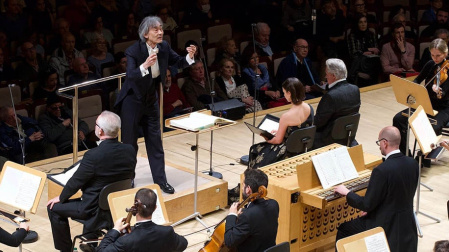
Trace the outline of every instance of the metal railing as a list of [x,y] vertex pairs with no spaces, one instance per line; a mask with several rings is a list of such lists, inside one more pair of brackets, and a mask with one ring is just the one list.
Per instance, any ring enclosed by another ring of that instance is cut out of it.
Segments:
[[[88,81],[77,84],[71,86],[65,87],[58,89],[58,95],[65,97],[72,100],[73,122],[73,163],[76,163],[78,160],[78,106],[79,88],[86,87],[99,83],[115,79],[118,79],[118,89],[121,90],[122,82],[122,78],[126,76],[126,72],[121,74],[114,75],[94,80]],[[74,95],[65,94],[64,92],[70,91],[74,89]]]

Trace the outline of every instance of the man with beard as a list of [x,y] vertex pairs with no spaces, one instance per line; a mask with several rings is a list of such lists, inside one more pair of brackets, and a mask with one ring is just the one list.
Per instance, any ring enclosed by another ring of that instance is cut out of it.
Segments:
[[[224,241],[225,245],[238,251],[252,252],[263,251],[275,245],[278,226],[279,208],[277,200],[260,198],[253,201],[246,206],[246,208],[238,209],[239,202],[233,203],[230,208],[228,216],[226,218]],[[257,193],[260,186],[268,187],[268,177],[264,172],[258,169],[247,169],[244,173],[244,181],[242,185],[244,199],[248,198],[252,193]]]

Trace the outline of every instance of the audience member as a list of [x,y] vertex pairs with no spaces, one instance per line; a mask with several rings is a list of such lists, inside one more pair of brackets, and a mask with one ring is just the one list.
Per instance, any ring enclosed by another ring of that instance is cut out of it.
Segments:
[[182,24],[190,25],[194,24],[201,25],[207,25],[211,19],[213,21],[213,17],[211,9],[210,1],[208,0],[196,0],[196,1],[195,5],[190,7],[185,11],[185,15],[182,21],[184,23]]
[[294,39],[299,37],[311,39],[312,37],[312,25],[311,16],[312,10],[310,5],[307,0],[288,0],[285,5],[282,16],[282,24],[284,28],[287,32],[289,41],[293,41]]
[[377,25],[378,23],[375,16],[371,14],[368,14],[366,9],[365,0],[353,0],[348,18],[348,21],[351,23],[357,22],[358,16],[362,15],[366,16],[367,20],[367,23]]
[[54,51],[49,61],[49,65],[54,68],[58,72],[59,78],[59,83],[64,86],[66,85],[65,78],[65,71],[72,69],[72,63],[76,57],[77,58],[84,57],[82,53],[75,48],[75,37],[71,33],[67,33],[63,35],[61,46]]
[[[72,64],[73,64],[73,69],[74,73],[73,74],[69,76],[67,85],[65,86],[69,86],[82,83],[87,81],[94,80],[100,78],[96,74],[90,71],[89,66],[85,59],[86,58],[81,57],[79,58],[75,58]],[[94,85],[82,88],[84,90],[86,90],[94,88],[99,85]]]
[[111,48],[112,46],[113,35],[110,30],[103,27],[103,17],[101,16],[92,16],[90,20],[90,31],[85,32],[83,36],[84,38],[84,43],[85,47],[87,47],[91,45],[97,38],[102,37],[107,41],[109,47]]
[[143,188],[136,192],[134,201],[136,205],[136,225],[131,233],[123,236],[121,235],[129,225],[124,223],[126,218],[119,218],[115,223],[114,228],[109,231],[104,238],[96,251],[98,252],[107,251],[123,251],[144,252],[151,248],[152,251],[183,251],[187,248],[188,242],[184,237],[175,233],[173,227],[160,225],[155,224],[152,220],[153,213],[157,206],[157,194],[151,189]]
[[122,39],[138,39],[138,31],[139,23],[134,13],[132,12],[128,12],[124,17],[122,24],[124,25],[118,26],[122,29],[119,29],[119,38]]
[[[50,95],[47,100],[46,112],[39,117],[39,125],[42,129],[42,131],[51,143],[56,145],[59,155],[72,153],[73,135],[72,122],[73,118],[72,111],[63,105],[56,95]],[[86,136],[88,135],[89,131],[88,125],[80,119],[78,121],[78,138],[79,150],[84,150],[85,148],[84,144],[91,146],[93,145],[86,141]]]
[[[212,103],[211,86],[210,88],[211,83],[207,83],[203,63],[200,61],[195,61],[189,68],[189,77],[185,81],[182,87],[182,91],[186,97],[187,101],[193,108],[193,110],[200,110],[206,108],[206,104]],[[214,90],[216,95],[214,98],[214,102],[222,101],[223,100],[227,100],[227,96],[221,89],[218,85],[214,85]]]
[[163,23],[162,26],[164,31],[175,32],[175,30],[178,26],[176,22],[172,16],[171,15],[169,9],[167,5],[162,4],[157,6],[156,7],[156,12],[157,16],[161,19]]
[[221,38],[217,45],[214,62],[213,61],[212,66],[216,67],[220,63],[222,59],[226,58],[233,59],[237,64],[238,68],[236,69],[237,73],[240,73],[241,56],[238,50],[234,39],[224,36],[225,37]]
[[261,104],[251,96],[248,90],[248,86],[245,84],[240,76],[236,75],[236,69],[237,65],[232,59],[224,58],[219,64],[218,75],[215,80],[221,90],[227,94],[228,98],[237,98],[241,100],[246,106],[246,112],[249,113],[254,111],[254,106],[256,111],[262,110]]
[[449,252],[449,240],[439,240],[441,241],[436,241],[434,245],[433,252]]
[[345,40],[345,31],[346,21],[341,11],[337,11],[335,4],[333,0],[323,0],[321,7],[321,11],[318,15],[316,23],[317,34],[316,36],[317,42],[320,46],[326,58],[340,58],[344,57],[347,50],[347,45],[344,40]]
[[34,45],[30,42],[24,42],[21,47],[22,49],[23,61],[15,68],[16,76],[21,80],[27,85],[28,83],[38,81],[39,75],[41,72],[45,71],[48,66],[46,62],[41,58],[41,56],[36,53],[36,49]]
[[415,55],[415,48],[412,44],[408,43],[405,39],[405,26],[401,23],[396,23],[391,27],[392,39],[390,42],[383,45],[380,57],[381,62],[384,74],[399,74],[406,71],[414,71],[413,66]]
[[436,30],[440,29],[444,29],[449,30],[448,20],[449,14],[449,9],[445,7],[442,8],[437,10],[436,15],[436,20],[432,22],[429,26],[422,31],[420,37],[423,38],[429,38],[435,34]]
[[[24,163],[23,158],[25,154],[25,162],[27,163],[54,157],[58,155],[55,145],[48,142],[47,138],[43,133],[38,124],[38,122],[31,118],[19,115],[15,116],[14,109],[9,106],[0,108],[0,118],[1,122],[0,129],[0,140],[4,146],[3,147],[7,150],[8,158],[12,161],[22,164]],[[26,153],[22,153],[21,139],[24,139],[24,151]]]
[[[273,55],[273,51],[269,44],[270,40],[270,36],[271,30],[268,24],[262,22],[258,22],[254,28],[255,43],[255,47],[256,51],[259,56],[271,56]],[[249,50],[253,51],[254,47],[252,43],[251,43],[243,50]]]
[[23,14],[22,9],[23,7],[19,4],[18,0],[5,0],[4,3],[6,11],[3,15],[0,15],[0,26],[2,30],[6,33],[10,41],[19,41],[25,32],[27,27],[27,20],[25,15]]
[[[394,25],[396,23],[400,23],[404,26],[405,30],[405,38],[412,39],[417,39],[417,35],[414,30],[411,26],[409,31],[407,28],[407,23],[405,14],[403,14],[399,13],[392,18],[392,25]],[[391,31],[389,31],[390,33],[391,35]]]
[[81,30],[86,28],[91,12],[89,5],[88,5],[86,0],[69,0],[69,3],[67,7],[64,12],[63,17],[67,20],[70,25],[71,30],[78,38],[81,34],[80,33]]
[[[108,229],[112,228],[113,224],[112,218],[109,210],[103,210],[99,208],[99,200],[100,192],[106,185],[135,177],[136,157],[136,153],[131,145],[120,143],[117,139],[121,123],[120,116],[108,111],[103,111],[98,117],[95,123],[95,134],[100,140],[99,146],[86,152],[78,168],[73,175],[67,182],[59,195],[47,202],[47,210],[52,230],[54,245],[56,249],[65,252],[71,251],[72,244],[71,239],[69,222],[68,218],[83,220],[83,233],[94,232],[83,236],[88,239],[97,238],[95,231],[102,229]],[[82,199],[71,199],[69,198],[81,189],[83,195]],[[90,252],[94,249],[87,244],[83,244],[83,248],[89,246]]]
[[[405,19],[406,12],[406,8],[405,10],[404,6],[403,6],[399,4],[392,7],[388,16],[388,22],[392,23],[396,22],[398,22],[394,20],[394,17],[398,15],[403,15]],[[405,24],[404,25],[405,27]]]
[[5,58],[4,53],[2,48],[0,48],[0,82],[12,80],[14,77],[14,71],[10,65],[5,63]]
[[117,16],[118,18],[120,14],[116,2],[116,0],[99,0],[97,5],[96,6],[92,11],[92,16],[101,16],[102,18],[103,23],[103,27],[115,34],[116,34],[117,27],[118,21]]
[[171,71],[167,69],[165,82],[163,89],[163,112],[164,118],[168,118],[183,114],[183,110],[190,107],[190,106],[177,84],[172,82],[172,78]]
[[318,105],[314,120],[316,128],[315,140],[314,141],[314,149],[322,147],[336,142],[345,145],[348,143],[344,140],[337,141],[333,139],[331,134],[334,123],[337,118],[358,113],[361,104],[360,95],[360,91],[358,87],[347,82],[347,72],[345,64],[341,59],[328,59],[326,62],[326,77],[328,84],[328,92],[323,95]]
[[[430,51],[428,47],[426,47],[423,52],[420,59],[419,64],[420,69],[422,69],[426,63],[430,61],[432,59],[431,56]],[[442,39],[447,43],[449,42],[449,30],[447,29],[440,29],[436,30],[434,37]]]
[[58,75],[55,69],[51,67],[50,67],[45,70],[45,71],[40,73],[39,80],[39,85],[35,90],[32,97],[34,101],[42,99],[47,99],[50,95],[55,94],[58,87],[59,86],[58,81]]
[[46,48],[48,52],[52,52],[58,48],[62,43],[63,35],[69,32],[70,32],[70,25],[66,19],[62,18],[58,18],[55,23],[55,28],[53,33],[50,37],[48,42],[47,43],[47,48]]
[[278,68],[276,76],[276,82],[279,84],[284,82],[288,78],[295,77],[299,79],[304,86],[305,84],[306,99],[314,98],[322,95],[320,88],[315,87],[315,85],[320,83],[319,78],[315,70],[312,65],[312,62],[308,56],[309,50],[309,46],[308,42],[304,39],[297,39],[294,44],[292,53],[287,55],[281,62]]
[[112,54],[108,52],[107,43],[105,39],[103,37],[99,36],[92,43],[92,53],[87,59],[88,62],[95,67],[95,75],[98,76],[102,76],[102,65],[110,62],[114,62],[114,58]]
[[52,30],[55,19],[55,14],[52,10],[52,6],[50,6],[50,3],[44,0],[36,0],[36,6],[33,10],[29,18],[32,30],[33,30],[40,34],[49,35],[52,33]]
[[287,156],[285,142],[291,133],[302,125],[305,126],[311,113],[311,107],[303,101],[305,97],[305,92],[304,85],[296,78],[288,78],[282,85],[283,91],[288,102],[291,102],[291,108],[280,117],[278,129],[273,132],[274,136],[271,140],[263,136],[266,141],[251,146],[249,153],[249,160],[248,169],[256,169],[273,163],[282,160]]
[[[45,38],[43,34],[39,34],[35,31],[31,31],[25,35],[24,38],[26,38],[22,41],[27,42],[29,42],[34,45],[36,53],[43,59],[45,60],[46,58],[46,52],[44,47],[45,45]],[[17,48],[17,50],[16,55],[20,57],[24,57],[22,52],[22,48],[21,46]]]
[[377,78],[380,68],[380,63],[378,55],[380,54],[380,50],[378,48],[377,40],[375,34],[368,29],[367,19],[365,15],[361,14],[358,14],[354,19],[353,27],[348,38],[349,55],[351,60],[351,66],[348,73],[349,81],[355,81],[358,73],[360,72],[368,75],[371,80],[371,83],[377,83],[378,78]]
[[443,8],[443,0],[429,0],[430,5],[429,8],[423,14],[420,21],[422,23],[426,23],[430,24],[435,22],[437,19],[437,10]]
[[9,40],[5,32],[0,31],[0,49],[2,49],[4,59],[4,63],[8,63],[8,65],[11,61],[11,58],[15,55],[12,55],[11,50],[9,44]]

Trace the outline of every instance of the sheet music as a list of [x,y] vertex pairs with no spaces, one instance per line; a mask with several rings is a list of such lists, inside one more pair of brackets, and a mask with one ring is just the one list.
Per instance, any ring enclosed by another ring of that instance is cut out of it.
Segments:
[[215,125],[216,122],[223,122],[223,121],[232,123],[233,121],[218,117],[201,113],[197,112],[193,112],[187,117],[180,119],[174,119],[170,121],[170,125],[176,127],[192,131],[197,131],[209,128]]
[[160,202],[161,198],[159,194],[158,196],[157,190],[153,189],[152,189],[155,193],[157,195],[156,208],[152,215],[152,221],[157,224],[160,225],[162,225],[166,223],[167,222],[164,217],[162,209]]
[[390,252],[386,239],[383,233],[376,233],[376,234],[369,236],[364,239],[365,240],[365,244],[367,248],[367,252]]
[[0,201],[26,211],[30,211],[34,203],[41,181],[41,177],[33,175],[11,167],[7,166],[2,180],[0,186]]
[[263,123],[263,124],[260,125],[259,128],[260,129],[264,130],[270,133],[274,130],[277,131],[279,127],[279,122],[271,120],[267,118],[266,118]]
[[60,183],[60,184],[64,186],[66,185],[68,181],[73,175],[77,170],[81,162],[79,162],[71,169],[70,169],[67,171],[66,172],[54,175],[51,176],[52,179],[55,180]]
[[336,149],[322,153],[318,155],[312,157],[313,164],[316,172],[320,180],[321,184],[324,189],[327,189],[333,186],[358,177],[357,171],[348,152],[346,147],[341,147]]
[[438,139],[428,118],[423,109],[418,109],[414,112],[418,114],[417,115],[414,119],[413,121],[409,120],[414,133],[415,133],[415,137],[419,140],[420,146],[424,154],[425,154],[429,153],[432,149],[432,145],[436,145]]

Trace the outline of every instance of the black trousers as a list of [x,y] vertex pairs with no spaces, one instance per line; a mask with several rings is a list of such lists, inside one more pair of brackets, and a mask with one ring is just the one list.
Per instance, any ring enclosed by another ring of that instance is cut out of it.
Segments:
[[[70,200],[65,203],[56,203],[51,210],[48,206],[47,210],[51,226],[53,237],[54,245],[56,249],[65,252],[70,252],[72,243],[68,218],[76,219],[81,220],[87,220],[93,216],[87,214],[81,210],[82,203],[80,199]],[[83,227],[83,233],[91,231],[95,230],[87,230]]]
[[131,144],[135,149],[137,154],[138,149],[137,142],[139,131],[139,126],[141,126],[143,131],[146,149],[154,183],[162,184],[167,182],[165,170],[164,152],[162,144],[161,133],[159,119],[159,107],[157,101],[151,104],[146,104],[146,99],[144,98],[139,100],[134,94],[130,94],[124,98],[121,108],[122,134],[122,143]]
[[[404,155],[406,154],[406,150],[408,150],[409,146],[406,146],[408,117],[402,115],[402,113],[408,113],[408,109],[406,109],[396,114],[393,119],[393,126],[397,127],[399,129],[401,136],[400,150]],[[437,121],[436,125],[432,124],[432,126],[434,130],[437,135],[440,135],[443,127],[449,122],[449,108],[447,108],[443,110],[439,110],[437,115],[433,117],[432,117],[428,115],[428,117],[436,120]],[[411,112],[414,112],[413,108]]]
[[367,230],[366,225],[366,224],[363,217],[362,217],[355,219],[348,222],[342,223],[338,228],[336,239],[336,243],[339,240],[350,236]]

